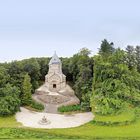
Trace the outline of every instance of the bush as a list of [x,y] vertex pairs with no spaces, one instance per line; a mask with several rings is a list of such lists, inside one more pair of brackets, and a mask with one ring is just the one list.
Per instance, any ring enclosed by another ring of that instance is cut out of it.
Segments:
[[89,103],[85,102],[82,102],[81,105],[81,110],[84,111],[91,111],[91,106],[90,108]]
[[136,119],[139,119],[140,117],[140,107],[136,107],[135,110]]
[[33,100],[32,99],[31,104],[26,108],[30,108],[30,107],[38,111],[40,111],[44,110],[44,105],[42,105],[42,104],[37,102]]
[[58,111],[63,113],[64,112],[70,112],[77,111],[81,111],[81,106],[79,105],[72,105],[70,106],[62,106],[58,108]]

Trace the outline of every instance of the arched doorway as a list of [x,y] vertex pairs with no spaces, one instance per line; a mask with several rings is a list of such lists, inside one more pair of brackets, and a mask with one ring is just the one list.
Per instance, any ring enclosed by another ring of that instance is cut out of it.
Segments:
[[57,88],[56,84],[53,84],[53,88],[56,89]]

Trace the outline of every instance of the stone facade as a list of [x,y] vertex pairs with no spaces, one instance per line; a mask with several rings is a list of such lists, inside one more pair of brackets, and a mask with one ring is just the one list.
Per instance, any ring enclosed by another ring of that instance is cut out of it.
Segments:
[[45,77],[45,85],[49,91],[53,92],[57,92],[65,88],[66,86],[66,77],[62,72],[62,64],[60,60],[56,54],[55,52],[49,63],[49,69],[48,73]]

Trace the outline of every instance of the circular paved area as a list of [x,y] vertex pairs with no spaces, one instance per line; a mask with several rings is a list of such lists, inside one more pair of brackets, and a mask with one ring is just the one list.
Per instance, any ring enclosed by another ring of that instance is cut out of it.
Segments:
[[[23,125],[23,126],[35,128],[49,128],[47,129],[56,128],[65,128],[76,127],[84,124],[92,120],[93,120],[94,117],[92,113],[90,112],[83,113],[79,113],[71,115],[54,114],[48,113],[42,113],[38,112],[30,111],[24,108],[21,108],[21,112],[18,112],[16,115],[16,117],[17,121],[22,123]],[[43,125],[38,122],[43,118],[44,115],[47,119],[48,119],[50,123],[49,123],[45,125],[45,124]]]

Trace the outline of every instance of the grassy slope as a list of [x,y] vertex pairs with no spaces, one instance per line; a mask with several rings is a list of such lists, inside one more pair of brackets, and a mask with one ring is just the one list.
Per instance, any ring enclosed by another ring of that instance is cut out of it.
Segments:
[[72,136],[78,136],[82,138],[112,138],[117,137],[115,138],[122,137],[129,138],[133,137],[134,138],[139,137],[140,139],[140,132],[139,134],[140,128],[140,121],[137,122],[137,123],[125,126],[96,126],[94,125],[89,123],[83,126],[76,128],[64,129],[50,130],[46,131],[49,132],[53,134],[65,135]]
[[[139,120],[135,123],[129,125],[121,126],[100,126],[89,123],[85,125],[76,128],[62,129],[53,129],[49,130],[45,129],[36,129],[22,128],[14,129],[15,126],[16,128],[21,127],[20,123],[17,123],[14,117],[7,117],[5,118],[0,118],[0,138],[18,138],[27,139],[35,140],[38,138],[48,139],[52,139],[54,140],[58,138],[59,139],[73,138],[75,139],[79,138],[83,139],[88,138],[92,139],[93,138],[102,138],[106,139],[115,138],[138,138],[138,136],[140,140],[140,132],[139,134],[140,128],[140,120]],[[3,128],[3,127],[7,127],[8,128]],[[9,127],[13,127],[13,128],[9,128]]]
[[116,115],[106,115],[108,116],[96,115],[96,116],[94,120],[98,122],[98,121],[103,122],[113,122],[111,123],[115,122],[119,122],[120,123],[126,121],[132,122],[131,121],[135,120],[136,116],[135,117],[135,113],[133,109],[128,109],[130,110],[127,110],[120,114]]
[[18,127],[22,126],[20,123],[16,122],[15,116],[11,116],[9,117],[0,117],[0,128],[3,127]]

